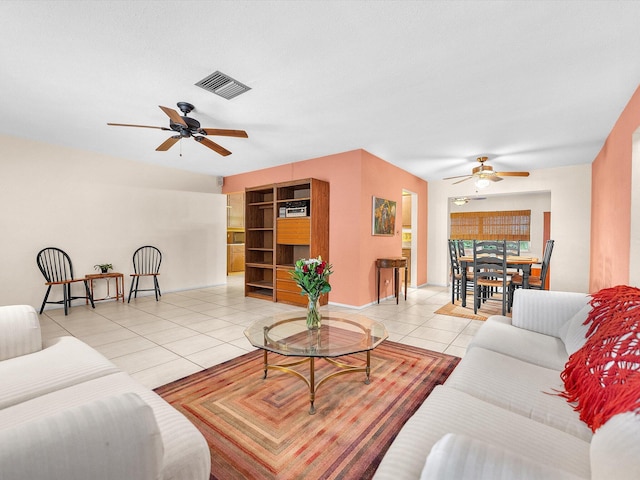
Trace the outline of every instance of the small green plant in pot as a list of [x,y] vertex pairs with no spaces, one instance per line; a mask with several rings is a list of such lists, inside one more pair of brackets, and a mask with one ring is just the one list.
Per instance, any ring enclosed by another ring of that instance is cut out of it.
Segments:
[[101,271],[101,273],[108,273],[109,269],[113,269],[113,268],[112,264],[96,264],[98,265],[94,265],[94,268]]

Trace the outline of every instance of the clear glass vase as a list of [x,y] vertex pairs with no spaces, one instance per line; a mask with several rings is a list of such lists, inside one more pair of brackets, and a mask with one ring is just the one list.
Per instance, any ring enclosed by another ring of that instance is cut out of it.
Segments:
[[311,330],[319,329],[321,325],[321,316],[319,302],[319,297],[308,297],[307,318],[307,328]]

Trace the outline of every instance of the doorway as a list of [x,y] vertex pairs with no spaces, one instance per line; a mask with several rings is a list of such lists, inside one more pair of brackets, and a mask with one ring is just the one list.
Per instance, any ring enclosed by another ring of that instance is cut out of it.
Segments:
[[408,278],[409,276],[408,286],[413,288],[417,287],[417,279],[418,251],[417,247],[418,243],[418,196],[416,193],[403,189],[402,196],[402,256],[408,258]]

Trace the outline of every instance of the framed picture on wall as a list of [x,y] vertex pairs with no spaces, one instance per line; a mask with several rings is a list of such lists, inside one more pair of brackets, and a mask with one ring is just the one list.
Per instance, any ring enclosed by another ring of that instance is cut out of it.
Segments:
[[393,236],[395,231],[396,209],[396,202],[391,200],[380,198],[373,196],[372,215],[372,235]]

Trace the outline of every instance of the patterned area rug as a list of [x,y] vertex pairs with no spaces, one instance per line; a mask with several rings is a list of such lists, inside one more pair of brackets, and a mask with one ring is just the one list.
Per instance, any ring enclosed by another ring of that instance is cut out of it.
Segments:
[[[489,317],[493,315],[502,315],[502,310],[501,303],[492,301],[487,302],[482,305],[476,314],[474,314],[473,303],[472,299],[467,298],[467,306],[462,308],[460,300],[456,300],[455,304],[447,303],[435,312],[437,314],[446,315],[470,319],[480,320],[484,321]],[[509,311],[506,316],[511,317],[511,313]]]
[[[157,393],[183,413],[200,429],[209,444],[212,460],[211,479],[368,479],[372,477],[384,454],[404,423],[416,410],[436,385],[443,383],[459,362],[459,358],[397,343],[385,341],[371,353],[371,381],[369,385],[364,384],[365,373],[351,373],[330,378],[317,389],[315,403],[316,415],[309,415],[309,394],[307,385],[294,375],[276,370],[269,370],[267,379],[263,379],[263,352],[258,350],[156,389]],[[324,360],[317,360],[316,365],[316,381],[337,368]],[[365,353],[341,358],[345,363],[362,364],[365,360]],[[269,363],[287,361],[282,357],[269,353]],[[308,363],[295,368],[308,377]]]

